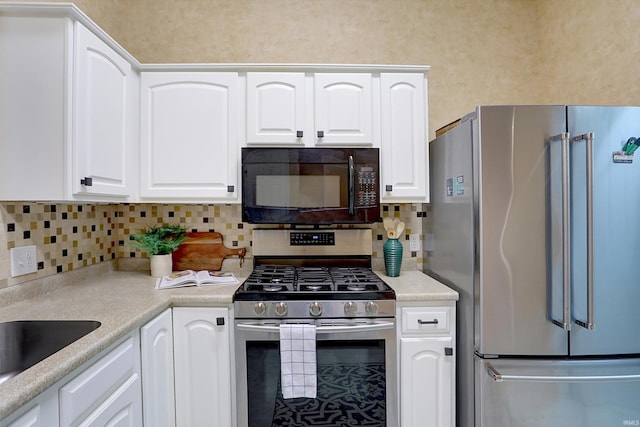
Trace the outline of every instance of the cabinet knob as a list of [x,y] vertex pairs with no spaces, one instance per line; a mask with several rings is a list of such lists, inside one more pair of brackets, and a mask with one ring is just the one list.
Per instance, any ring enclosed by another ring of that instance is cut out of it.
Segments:
[[453,348],[451,347],[446,347],[444,348],[445,354],[445,356],[453,356]]
[[298,138],[302,138],[303,136],[303,131],[299,130],[296,133],[296,137]]
[[227,192],[232,193],[235,191],[235,186],[233,185],[228,185],[227,188]]
[[217,317],[216,320],[216,325],[219,326],[223,326],[225,325],[225,321],[224,317]]
[[81,185],[88,186],[92,186],[92,178],[90,177],[86,177],[80,180]]
[[324,131],[318,131],[317,133],[317,137],[319,138],[323,138],[324,136]]
[[393,186],[391,185],[386,185],[385,187],[385,191],[389,192],[393,191]]

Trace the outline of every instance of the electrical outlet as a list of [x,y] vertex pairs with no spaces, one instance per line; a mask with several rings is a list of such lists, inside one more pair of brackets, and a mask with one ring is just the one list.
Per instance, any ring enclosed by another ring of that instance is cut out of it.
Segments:
[[419,234],[410,234],[409,236],[410,250],[412,252],[421,250],[420,249],[420,243]]
[[11,276],[14,277],[32,273],[37,271],[36,250],[36,246],[33,245],[14,248],[11,248],[10,252],[11,266]]

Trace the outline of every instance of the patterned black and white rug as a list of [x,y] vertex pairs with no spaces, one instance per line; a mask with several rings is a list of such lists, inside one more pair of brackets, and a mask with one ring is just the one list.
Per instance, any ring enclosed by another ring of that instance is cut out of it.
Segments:
[[349,427],[353,426],[386,427],[386,405],[385,372],[384,364],[333,364],[331,365],[318,365],[318,393],[316,399],[304,398],[284,399],[279,386],[276,400],[272,427]]

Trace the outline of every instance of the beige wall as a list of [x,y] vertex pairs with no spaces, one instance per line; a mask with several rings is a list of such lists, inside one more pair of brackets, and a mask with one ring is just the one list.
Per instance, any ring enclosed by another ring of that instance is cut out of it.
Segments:
[[640,105],[640,33],[634,30],[640,21],[640,3],[636,0],[541,0],[541,39],[540,72],[545,78],[543,88],[546,102],[555,103],[621,105]]

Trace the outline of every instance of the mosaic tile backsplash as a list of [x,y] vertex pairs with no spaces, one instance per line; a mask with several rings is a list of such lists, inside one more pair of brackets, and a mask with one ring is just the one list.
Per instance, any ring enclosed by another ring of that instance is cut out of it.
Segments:
[[[9,286],[106,261],[125,258],[142,258],[146,255],[130,245],[131,236],[149,226],[161,223],[179,223],[190,231],[215,231],[221,233],[226,247],[247,247],[247,258],[251,259],[251,241],[253,225],[241,222],[241,205],[173,204],[65,204],[8,202],[0,204],[0,289]],[[391,204],[382,206],[383,215],[401,219],[406,225],[404,240],[403,269],[421,269],[423,261],[421,252],[409,252],[409,234],[420,234],[422,239],[422,218],[426,215],[425,204]],[[35,244],[37,251],[37,272],[12,278],[10,266],[10,248]],[[374,268],[383,268],[382,246],[386,238],[382,223],[376,223],[372,226],[374,239],[373,256]]]

